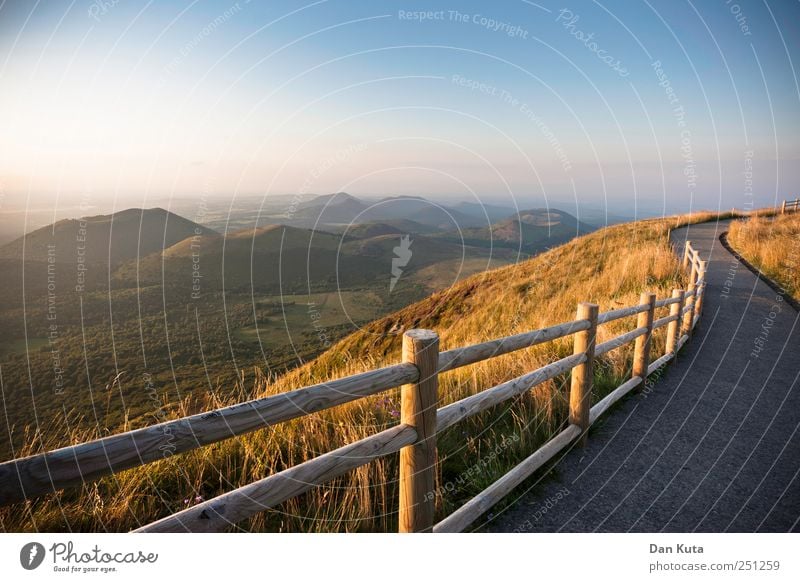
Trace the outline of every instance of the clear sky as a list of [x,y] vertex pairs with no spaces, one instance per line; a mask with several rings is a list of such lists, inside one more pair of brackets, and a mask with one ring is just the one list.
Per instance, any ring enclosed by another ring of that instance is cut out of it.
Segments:
[[421,2],[299,1],[184,2],[116,0],[0,1],[0,196],[24,196],[39,205],[81,194],[132,205],[170,196],[241,196],[347,191],[354,194],[413,194],[493,201],[589,200],[615,208],[676,211],[700,208],[763,206],[800,193],[800,87],[800,2],[708,0],[582,1]]

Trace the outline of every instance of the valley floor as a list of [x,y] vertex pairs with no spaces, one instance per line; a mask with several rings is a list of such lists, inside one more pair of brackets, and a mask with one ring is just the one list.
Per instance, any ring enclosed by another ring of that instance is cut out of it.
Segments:
[[672,231],[672,242],[680,250],[687,237],[709,263],[704,313],[691,339],[655,384],[626,398],[591,430],[586,448],[570,450],[545,474],[527,483],[528,491],[521,493],[503,513],[486,516],[478,531],[522,532],[725,532],[783,532],[800,530],[800,356],[800,315],[783,298],[742,265],[719,243],[718,236],[728,228],[729,222],[698,224]]

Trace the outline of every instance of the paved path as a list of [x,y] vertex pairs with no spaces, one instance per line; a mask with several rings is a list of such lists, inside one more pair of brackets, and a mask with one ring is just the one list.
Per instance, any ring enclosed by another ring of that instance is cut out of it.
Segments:
[[[717,236],[727,229],[727,222],[691,226],[673,232],[672,241],[681,246],[687,237],[709,263],[704,314],[691,339],[649,392],[629,395],[593,427],[586,449],[571,449],[547,474],[528,481],[527,489],[508,510],[485,520],[479,531],[583,532],[800,531],[800,319],[793,307],[778,301],[778,294],[742,265],[720,243]],[[763,349],[756,357],[754,340],[765,337]]]

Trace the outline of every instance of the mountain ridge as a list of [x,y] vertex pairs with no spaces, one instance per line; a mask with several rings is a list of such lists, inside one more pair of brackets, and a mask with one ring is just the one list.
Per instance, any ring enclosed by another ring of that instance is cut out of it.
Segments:
[[148,209],[130,208],[110,214],[89,216],[77,219],[63,219],[28,233],[0,247],[0,258],[31,261],[106,263],[113,265],[138,257],[144,257],[154,252],[161,251],[191,236],[216,234],[213,230],[162,208],[158,207]]

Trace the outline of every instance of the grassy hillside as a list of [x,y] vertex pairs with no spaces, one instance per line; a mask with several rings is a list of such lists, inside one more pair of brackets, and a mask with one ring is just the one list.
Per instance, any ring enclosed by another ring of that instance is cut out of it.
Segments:
[[[657,291],[662,297],[681,282],[678,263],[668,244],[668,230],[682,224],[712,219],[709,214],[615,225],[575,240],[525,262],[474,276],[367,326],[338,343],[311,363],[278,377],[261,375],[212,396],[192,395],[167,411],[170,416],[178,416],[240,401],[247,392],[263,396],[399,361],[401,331],[416,327],[433,328],[441,334],[442,350],[573,319],[577,302],[592,300],[605,310],[635,303],[642,289]],[[263,477],[395,424],[399,415],[397,390],[386,395],[373,397],[116,475],[99,483],[0,510],[0,526],[6,530],[126,530]],[[538,387],[516,401],[462,423],[439,435],[440,472],[438,486],[450,484],[436,500],[440,518],[489,484],[561,428],[567,419],[568,379],[565,375]],[[397,467],[394,455],[368,465],[241,524],[243,529],[265,531],[396,531]],[[571,353],[571,341],[563,339],[442,375],[440,390],[443,405],[452,402]],[[596,366],[597,400],[629,375],[630,346],[609,354]],[[66,444],[52,435],[63,434],[63,425],[27,435],[30,443],[20,455]],[[633,320],[601,327],[598,342],[633,327]],[[70,441],[79,442],[98,435],[92,431],[70,431]],[[655,353],[663,349],[663,332],[655,338]]]
[[732,247],[767,276],[780,284],[795,299],[800,300],[800,213],[795,212],[783,215],[778,215],[773,218],[754,216],[746,220],[732,223],[728,235],[728,240]]

